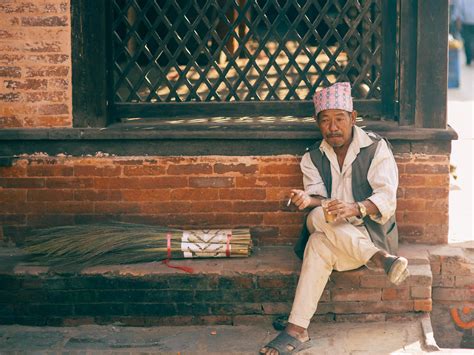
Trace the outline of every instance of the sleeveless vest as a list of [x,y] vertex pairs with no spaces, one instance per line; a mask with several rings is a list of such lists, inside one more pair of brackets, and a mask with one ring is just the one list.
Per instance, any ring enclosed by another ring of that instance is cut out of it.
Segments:
[[[370,137],[374,143],[366,147],[362,148],[352,164],[352,190],[355,201],[362,201],[371,196],[373,191],[367,179],[368,172],[381,137],[371,132]],[[394,215],[386,223],[382,225],[374,221],[367,215],[364,219],[364,224],[367,229],[372,241],[376,247],[383,249],[392,254],[396,254],[398,250],[398,231]],[[317,141],[309,150],[310,156],[313,163],[318,170],[321,177],[326,187],[329,197],[331,197],[332,183],[331,167],[328,158],[320,151],[319,147],[322,141]],[[304,222],[299,239],[295,245],[294,250],[299,259],[303,259],[304,250],[309,237],[309,232]],[[387,143],[390,149],[390,144]]]

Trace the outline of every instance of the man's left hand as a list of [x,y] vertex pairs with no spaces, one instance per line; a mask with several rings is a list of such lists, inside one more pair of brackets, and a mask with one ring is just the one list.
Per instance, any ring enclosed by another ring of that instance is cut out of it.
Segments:
[[337,216],[336,220],[340,220],[351,217],[358,216],[359,214],[359,208],[357,204],[358,203],[350,203],[339,200],[335,200],[331,201],[328,206],[328,211]]

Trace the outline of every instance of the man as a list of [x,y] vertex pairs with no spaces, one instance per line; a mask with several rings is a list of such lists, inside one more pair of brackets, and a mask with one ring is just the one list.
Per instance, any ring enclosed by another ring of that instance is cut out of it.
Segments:
[[[295,249],[298,256],[303,257],[303,262],[294,300],[287,327],[272,341],[259,351],[264,354],[285,354],[302,350],[310,345],[307,329],[332,270],[342,271],[351,270],[367,265],[384,269],[392,283],[399,284],[408,276],[407,263],[405,258],[395,256],[398,245],[398,234],[395,221],[396,197],[398,182],[398,170],[392,153],[388,146],[387,142],[374,134],[370,135],[355,125],[357,114],[353,109],[350,83],[337,83],[316,93],[313,99],[315,107],[315,118],[324,140],[315,144],[303,157],[300,164],[303,175],[304,190],[291,190],[291,201],[300,210],[312,208]],[[329,197],[333,200],[328,205],[328,212],[336,217],[335,222],[327,223],[320,202]]]
[[474,0],[456,0],[453,5],[454,5],[453,12],[453,16],[456,21],[456,26],[458,30],[461,34],[463,39],[466,58],[466,65],[470,65],[472,61],[473,56],[474,38]]

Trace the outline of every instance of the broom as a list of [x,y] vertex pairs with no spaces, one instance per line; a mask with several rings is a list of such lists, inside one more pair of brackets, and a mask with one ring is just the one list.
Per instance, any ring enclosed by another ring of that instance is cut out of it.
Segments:
[[250,255],[252,246],[249,228],[232,229],[192,230],[183,230],[138,224],[115,222],[87,225],[64,226],[38,230],[34,232],[26,238],[24,248],[30,255],[31,261],[41,265],[59,266],[64,267],[75,265],[86,266],[135,263],[157,261],[162,260],[171,267],[168,263],[170,259],[228,257],[246,257]]

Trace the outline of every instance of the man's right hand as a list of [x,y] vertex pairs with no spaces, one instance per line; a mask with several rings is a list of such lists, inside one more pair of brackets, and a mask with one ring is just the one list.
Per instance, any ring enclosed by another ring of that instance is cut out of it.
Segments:
[[299,210],[303,210],[308,207],[310,206],[312,200],[311,197],[305,191],[301,190],[294,189],[292,190],[291,191],[291,200],[294,205],[298,207]]

